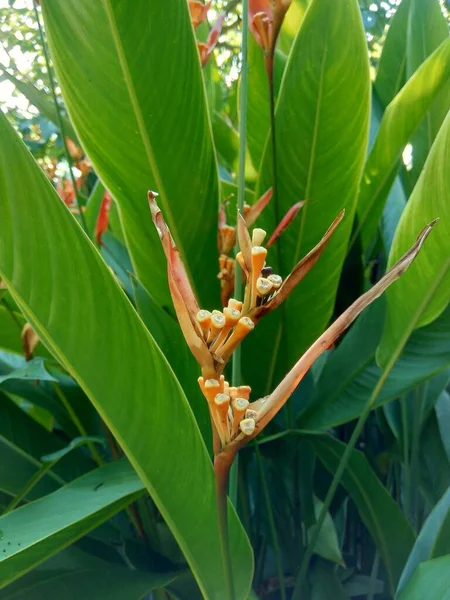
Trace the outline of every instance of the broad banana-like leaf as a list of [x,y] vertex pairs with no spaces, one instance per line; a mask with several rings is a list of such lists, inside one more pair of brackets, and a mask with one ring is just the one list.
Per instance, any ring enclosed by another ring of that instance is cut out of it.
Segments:
[[450,515],[450,488],[449,488],[428,516],[418,536],[404,569],[397,589],[397,593],[401,592],[408,583],[418,565],[423,562],[432,558],[436,558],[440,554],[435,554],[435,547],[443,526],[448,533],[448,525],[447,520]]
[[119,565],[113,565],[105,563],[98,566],[91,566],[69,570],[48,570],[41,572],[30,573],[26,578],[23,587],[19,585],[9,586],[0,592],[0,600],[47,600],[51,598],[69,600],[105,600],[141,600],[152,590],[169,584],[176,576],[172,574],[157,574],[149,572],[128,569]]
[[[414,544],[414,533],[406,517],[379,480],[362,453],[354,450],[352,453],[342,480],[343,485],[358,508],[359,514],[376,543],[387,571],[391,590],[395,590],[405,562]],[[333,475],[337,469],[346,445],[329,437],[313,437],[312,440],[318,457],[328,471]]]
[[77,540],[142,495],[145,490],[143,483],[127,461],[123,459],[90,472],[79,478],[55,492],[0,517],[0,528],[3,534],[0,543],[0,588],[15,580],[63,548]]
[[398,8],[389,25],[389,28],[382,49],[375,80],[374,87],[383,107],[386,108],[403,86],[406,80],[406,50],[407,36],[409,12],[411,0],[402,0]]
[[426,600],[450,600],[450,555],[431,560],[420,564],[415,571],[409,583],[406,587],[400,594],[396,595],[396,600],[422,600],[426,598]]
[[[0,113],[0,274],[27,318],[58,360],[79,383],[123,449],[146,486],[184,553],[203,592],[211,598],[219,598],[225,584],[218,533],[213,471],[207,451],[186,398],[169,365],[93,245],[77,224],[4,116]],[[230,525],[234,560],[239,566],[235,574],[236,596],[244,598],[250,586],[252,571],[252,557],[247,538],[234,512],[230,510]]]
[[448,171],[450,156],[450,111],[434,143],[421,176],[403,213],[396,232],[389,257],[389,265],[393,264],[414,239],[414,231],[424,223],[436,218],[440,218],[433,235],[411,270],[407,272],[398,285],[387,291],[387,311],[383,334],[377,354],[377,360],[381,366],[386,365],[390,358],[395,347],[406,342],[413,330],[432,322],[444,311],[450,300],[450,179]]
[[353,234],[352,243],[360,231],[363,250],[368,248],[376,231],[387,198],[395,178],[402,151],[423,119],[437,95],[450,79],[450,39],[448,39],[425,61],[388,106],[383,116],[377,137],[366,163],[358,201],[358,225]]
[[[277,360],[282,372],[313,342],[324,329],[331,316],[356,206],[356,197],[367,147],[369,122],[370,86],[367,47],[357,1],[312,0],[306,12],[290,54],[281,86],[276,111],[277,155],[278,171],[274,197],[257,224],[270,233],[292,205],[303,200],[307,201],[296,218],[269,253],[267,261],[280,275],[286,276],[300,259],[317,243],[342,209],[346,211],[345,217],[334,234],[322,257],[285,303],[283,322],[278,327],[279,316],[269,318],[258,325],[249,343],[258,349],[258,361],[251,359],[257,366],[261,380],[261,373],[268,373],[270,379],[276,372],[274,365]],[[258,185],[259,193],[272,186],[272,146],[267,143]]]
[[[448,20],[444,16],[439,0],[412,0],[408,26],[406,72],[409,79],[420,66],[449,36]],[[407,172],[407,178],[412,190],[420,174],[434,140],[450,107],[450,81],[447,81],[435,99],[421,124],[411,139],[411,143],[413,147],[413,160],[411,170]]]
[[159,193],[159,202],[199,293],[201,302],[209,303],[220,294],[216,273],[216,231],[218,204],[218,175],[198,53],[186,1],[154,2],[139,0],[129,3],[118,0],[89,1],[43,0],[42,5],[49,44],[67,109],[84,148],[103,182],[119,204],[127,243],[137,276],[160,304],[170,303],[164,259],[156,231],[152,224],[146,197],[149,188]]

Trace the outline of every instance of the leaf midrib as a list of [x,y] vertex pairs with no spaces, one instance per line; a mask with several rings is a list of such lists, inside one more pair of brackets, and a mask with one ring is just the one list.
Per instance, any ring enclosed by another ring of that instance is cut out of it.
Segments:
[[[172,213],[165,188],[158,169],[157,164],[146,127],[144,118],[134,85],[132,76],[118,30],[112,5],[110,0],[103,0],[105,10],[108,20],[113,41],[128,93],[138,127],[140,135],[147,157],[148,162],[158,188],[157,191],[160,196],[164,211],[164,217],[178,246],[181,255],[185,256],[184,249],[179,243],[182,238],[179,236],[175,218]],[[190,272],[189,264],[184,259],[185,266],[192,286],[195,292],[195,284]]]

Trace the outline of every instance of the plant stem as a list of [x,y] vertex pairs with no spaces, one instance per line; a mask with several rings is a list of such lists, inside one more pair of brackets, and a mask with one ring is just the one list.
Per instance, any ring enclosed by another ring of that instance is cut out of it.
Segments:
[[[237,205],[237,210],[243,215],[243,211],[245,198],[245,175],[246,153],[247,112],[248,94],[248,0],[242,0],[242,7],[243,14],[242,25],[242,60],[240,92],[239,148],[238,188]],[[237,507],[238,492],[237,494],[238,481],[239,459],[237,455],[231,468],[230,479],[230,498],[234,506]],[[233,355],[232,366],[232,386],[239,386],[241,382],[241,346],[238,346]],[[242,271],[235,260],[235,279],[234,283],[235,297],[238,300],[242,299]],[[239,251],[238,243],[236,242],[235,253]]]
[[3,515],[13,510],[28,494],[39,482],[44,476],[54,465],[56,461],[54,461],[43,464],[39,469],[28,481],[24,487],[11,501],[5,509]]
[[[272,201],[274,205],[275,223],[277,226],[280,220],[278,196],[278,178],[277,155],[276,128],[275,115],[275,100],[274,77],[273,73],[274,67],[274,56],[272,59],[272,65],[271,72],[268,76],[269,93],[270,113],[271,145],[272,143],[272,159],[273,181],[272,179],[273,196]],[[277,259],[279,263],[279,244],[275,244],[277,251]],[[280,266],[278,263],[278,269]]]
[[276,528],[275,520],[272,508],[269,491],[265,475],[260,452],[258,445],[254,443],[254,449],[261,481],[264,500],[266,507],[267,514],[274,552],[275,556],[277,573],[279,581],[280,600],[286,600],[286,593],[284,583],[284,577],[282,565],[280,548]]
[[215,457],[214,463],[216,500],[218,516],[219,534],[227,594],[228,600],[235,600],[232,566],[229,542],[228,521],[227,491],[228,477],[232,459],[222,453]]
[[69,171],[79,213],[80,224],[88,236],[89,234],[85,218],[83,212],[74,175],[72,168],[73,164],[67,145],[63,122],[61,116],[60,107],[57,98],[50,60],[37,5],[36,0],[33,0],[33,6],[36,20],[38,26],[40,39],[42,47],[47,70],[49,78],[49,82],[55,108],[57,114],[57,118],[64,149],[65,157],[69,167]]
[[[68,414],[81,436],[88,436],[87,432],[74,410],[70,403],[63,392],[60,386],[57,382],[52,382],[52,386],[55,392]],[[100,466],[104,465],[106,463],[103,459],[98,453],[93,443],[89,441],[88,446],[91,454],[94,461]]]
[[11,318],[17,326],[20,332],[21,330],[22,332],[22,326],[12,308],[7,301],[6,298],[2,298],[1,301],[7,311],[11,317]]

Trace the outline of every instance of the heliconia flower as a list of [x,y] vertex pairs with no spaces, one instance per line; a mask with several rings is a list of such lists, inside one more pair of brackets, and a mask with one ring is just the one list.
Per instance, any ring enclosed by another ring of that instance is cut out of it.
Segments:
[[377,298],[408,269],[420,251],[425,240],[431,232],[438,219],[435,219],[420,232],[415,243],[395,264],[380,281],[353,303],[308,349],[270,395],[250,403],[246,404],[245,419],[240,422],[240,428],[230,436],[229,449],[229,454],[233,456],[240,447],[244,445],[264,429],[264,428],[280,410],[291,396],[302,379],[319,356],[332,346],[339,337],[354,321],[363,310]]
[[95,237],[98,244],[102,246],[102,236],[106,231],[108,227],[109,223],[109,214],[111,206],[112,199],[108,191],[106,191],[103,197],[101,205],[95,227]]
[[223,12],[218,17],[215,23],[211,29],[206,42],[205,43],[197,42],[202,67],[204,67],[207,63],[211,54],[213,51],[218,41],[221,31],[225,15]]
[[83,150],[71,139],[71,138],[67,137],[65,139],[68,151],[73,161],[77,162],[81,160],[83,158],[84,154]]
[[264,51],[266,60],[266,68],[270,78],[272,77],[273,61],[273,57],[276,43],[284,18],[292,0],[249,0],[249,21],[250,29],[257,42]]
[[71,206],[74,202],[76,198],[76,196],[72,182],[66,179],[62,184],[58,181],[56,185],[56,190],[58,194],[63,201],[67,206]]
[[189,7],[191,19],[192,23],[195,28],[205,20],[207,16],[208,11],[211,5],[211,2],[204,3],[196,0],[189,0]]

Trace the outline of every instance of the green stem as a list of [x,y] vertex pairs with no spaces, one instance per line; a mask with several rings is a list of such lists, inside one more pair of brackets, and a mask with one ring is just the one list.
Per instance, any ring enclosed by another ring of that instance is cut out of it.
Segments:
[[70,176],[74,191],[81,225],[88,236],[89,234],[85,218],[83,212],[72,167],[73,165],[71,157],[67,145],[63,122],[61,116],[60,107],[57,98],[50,60],[45,40],[36,0],[34,0],[33,5],[35,16],[39,30],[39,34],[49,79],[50,87],[57,116],[59,127],[64,149],[65,157],[69,167]]
[[[274,67],[274,59],[272,59],[272,69],[271,74],[268,74],[269,95],[270,111],[271,144],[272,146],[272,161],[273,179],[272,183],[273,193],[272,202],[274,206],[275,222],[277,226],[280,220],[278,196],[278,177],[277,154],[276,129],[275,114],[275,95],[273,71]],[[279,244],[275,244],[277,251],[277,258],[279,264]],[[278,269],[280,266],[278,263]]]
[[257,444],[254,444],[255,455],[257,462],[261,481],[264,500],[266,507],[267,514],[274,552],[275,556],[277,573],[279,581],[280,600],[286,600],[286,593],[284,583],[284,576],[281,558],[281,553],[276,528],[275,520],[266,479],[262,462],[259,448]]
[[[247,112],[248,96],[248,0],[242,0],[242,7],[243,14],[242,25],[242,60],[240,92],[239,148],[238,186],[237,205],[237,210],[243,215],[243,211],[245,198],[245,175],[246,153]],[[230,498],[234,506],[237,508],[239,459],[237,455],[231,468],[230,477]],[[232,366],[232,386],[239,386],[241,382],[241,345],[235,351],[233,355]],[[234,282],[235,298],[241,300],[243,295],[242,288],[242,272],[236,260],[235,265],[235,280]],[[236,243],[235,253],[239,251],[238,244]]]
[[23,326],[22,325],[18,319],[12,308],[9,304],[9,302],[5,299],[7,298],[2,298],[1,301],[13,321],[17,326],[20,332],[21,331],[22,331]]
[[404,510],[408,519],[410,519],[411,497],[411,476],[410,459],[409,436],[409,424],[407,406],[408,399],[403,395],[400,399],[402,422],[403,452],[403,458],[405,478],[405,485]]
[[24,487],[11,501],[5,509],[3,515],[13,510],[29,493],[39,482],[44,476],[54,465],[56,461],[52,461],[42,465],[39,469],[29,480]]
[[[52,386],[55,392],[81,436],[88,436],[87,432],[74,410],[70,403],[63,392],[60,386],[57,382],[52,382]],[[93,443],[89,442],[87,445],[91,453],[93,460],[100,466],[104,465],[105,461],[103,459],[98,453]]]
[[214,466],[215,478],[216,500],[218,516],[219,533],[221,550],[224,570],[226,590],[228,600],[235,600],[232,566],[229,541],[228,520],[227,485],[231,463],[226,456],[222,454],[215,457]]

